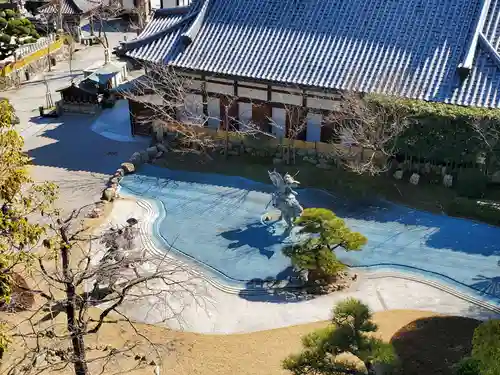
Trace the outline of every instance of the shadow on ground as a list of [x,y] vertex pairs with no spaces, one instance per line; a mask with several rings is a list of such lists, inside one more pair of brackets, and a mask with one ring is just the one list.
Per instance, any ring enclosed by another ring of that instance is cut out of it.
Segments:
[[[33,164],[61,168],[73,171],[82,171],[106,174],[111,174],[118,168],[120,164],[128,159],[132,153],[145,147],[142,142],[117,142],[104,137],[91,130],[91,125],[95,119],[93,116],[68,114],[55,119],[62,124],[55,126],[50,126],[39,132],[37,137],[29,137],[25,141],[29,156],[33,158]],[[46,119],[41,119],[42,123],[47,124]]]
[[231,241],[231,244],[227,247],[236,251],[241,251],[242,248],[247,249],[253,253],[253,249],[258,249],[259,253],[269,259],[275,254],[275,251],[267,250],[273,246],[284,242],[287,236],[287,232],[280,234],[273,233],[269,227],[259,222],[245,226],[247,227],[225,231],[219,234],[222,237],[227,240]]
[[[313,202],[322,201],[339,216],[346,219],[352,219],[383,224],[389,232],[393,228],[395,233],[400,229],[399,225],[408,226],[407,231],[417,227],[433,229],[431,233],[422,238],[426,246],[437,249],[449,249],[462,252],[487,256],[500,256],[500,244],[497,239],[500,238],[500,228],[477,222],[426,212],[395,204],[375,198],[364,198],[357,200],[331,195],[321,191],[315,191],[311,193],[306,190],[301,196],[305,196],[305,205],[309,205]],[[299,200],[301,195],[299,192]]]
[[471,287],[486,295],[492,296],[500,299],[500,276],[494,277],[488,277],[483,275],[479,275],[474,279],[475,283],[471,285]]
[[477,320],[463,317],[444,316],[419,319],[410,323],[395,333],[391,340],[398,356],[402,362],[404,375],[453,375],[451,366],[470,354],[472,337],[475,329],[481,322]]

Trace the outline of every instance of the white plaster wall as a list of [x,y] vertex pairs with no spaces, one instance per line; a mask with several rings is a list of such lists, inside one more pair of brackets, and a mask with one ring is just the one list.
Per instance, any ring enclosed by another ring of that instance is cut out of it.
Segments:
[[187,80],[183,82],[184,87],[189,90],[202,90],[202,81],[191,79],[188,78]]
[[252,119],[252,105],[251,103],[247,103],[239,102],[238,105],[238,116],[240,121],[244,124],[248,124]]
[[184,108],[179,110],[177,116],[180,121],[188,122],[201,123],[204,121],[202,96],[195,94],[187,94],[185,99]]
[[[178,6],[187,6],[192,1],[190,0],[163,0],[163,8],[172,8]],[[157,9],[161,8],[161,4],[160,0],[151,0],[151,4],[152,8],[156,8]]]
[[246,88],[238,87],[238,96],[245,98],[253,99],[257,99],[265,101],[267,100],[267,92],[266,90],[254,89],[250,89]]
[[272,92],[272,101],[278,103],[294,105],[298,106],[302,106],[302,98],[301,96],[285,93],[287,94],[283,93]]
[[206,84],[206,91],[210,93],[216,93],[221,94],[234,95],[234,87],[231,85],[220,84],[208,82]]
[[286,126],[286,112],[284,108],[274,108],[273,106],[272,111],[272,118],[273,122],[272,127],[272,134],[276,136],[276,138],[282,138],[285,136]]
[[309,142],[319,142],[321,138],[321,131],[322,117],[324,117],[320,114],[314,113],[308,113],[307,118],[306,140]]
[[208,110],[208,127],[213,129],[217,129],[219,128],[221,119],[220,102],[219,98],[208,98],[207,108]]
[[302,90],[297,88],[292,87],[278,86],[274,86],[274,85],[270,87],[272,88],[270,89],[280,91],[285,91],[289,93],[293,93],[298,94],[301,96],[302,94]]
[[127,10],[131,10],[135,8],[134,5],[134,1],[132,0],[121,0],[122,5],[123,9]]
[[327,99],[313,98],[308,97],[306,102],[308,108],[318,109],[329,110],[336,110],[340,109],[340,103],[339,101]]
[[252,82],[238,81],[238,84],[241,85],[248,86],[256,88],[261,88],[267,90],[268,85],[254,82]]

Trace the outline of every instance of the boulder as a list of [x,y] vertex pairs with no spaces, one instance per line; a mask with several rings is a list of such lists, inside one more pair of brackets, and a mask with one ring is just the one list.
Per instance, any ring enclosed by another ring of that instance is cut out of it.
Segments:
[[119,183],[121,180],[121,175],[120,177],[118,176],[113,176],[108,180],[108,184],[111,185],[115,185],[119,184]]
[[158,148],[155,146],[145,149],[148,154],[148,159],[152,159],[155,158],[155,157],[158,152]]
[[421,176],[417,173],[413,173],[410,178],[409,182],[414,185],[418,185],[420,177]]
[[116,190],[113,188],[107,188],[103,191],[101,199],[102,200],[110,202],[114,200],[116,196]]
[[131,174],[135,172],[136,168],[134,164],[130,162],[126,162],[121,164],[121,169],[123,169],[126,175],[127,174]]
[[331,361],[336,364],[342,365],[346,367],[354,372],[355,371],[360,374],[368,374],[368,370],[365,364],[360,358],[349,352],[344,352],[337,355],[331,357]]
[[141,158],[141,154],[139,152],[135,152],[131,155],[130,160],[140,160]]
[[443,184],[444,186],[449,188],[452,187],[453,183],[453,176],[449,174],[445,174],[447,175],[443,176]]
[[159,143],[156,145],[156,149],[157,148],[159,152],[164,152],[164,153],[168,152],[168,150],[167,148],[164,144],[160,143]]
[[155,156],[154,158],[157,159],[159,159],[163,157],[164,153],[163,151],[159,151]]
[[316,167],[321,169],[328,170],[332,169],[332,166],[328,164],[324,163],[323,163],[319,162],[321,163],[316,164]]
[[424,164],[423,169],[423,173],[428,174],[431,172],[431,164],[427,162],[427,163]]
[[149,154],[147,150],[142,150],[144,151],[140,151],[140,159],[142,163],[147,163],[149,160],[150,159]]
[[113,176],[116,177],[123,177],[125,175],[125,171],[121,168],[117,169]]
[[393,175],[395,179],[400,180],[402,179],[403,175],[403,170],[396,170]]
[[274,158],[273,160],[273,164],[276,165],[280,164],[284,161],[280,158]]
[[317,164],[317,160],[316,159],[309,156],[304,156],[303,161],[307,162],[311,164],[315,164],[315,165]]
[[497,171],[493,173],[491,177],[491,181],[494,183],[500,183],[500,171]]

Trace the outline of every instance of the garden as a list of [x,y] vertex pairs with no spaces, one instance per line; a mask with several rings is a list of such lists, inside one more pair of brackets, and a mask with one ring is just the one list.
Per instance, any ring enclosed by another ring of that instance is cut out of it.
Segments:
[[12,55],[12,54],[18,47],[26,44],[35,43],[40,37],[39,33],[36,31],[35,26],[27,19],[21,16],[21,14],[10,9],[5,10],[0,12],[0,60],[2,60]]

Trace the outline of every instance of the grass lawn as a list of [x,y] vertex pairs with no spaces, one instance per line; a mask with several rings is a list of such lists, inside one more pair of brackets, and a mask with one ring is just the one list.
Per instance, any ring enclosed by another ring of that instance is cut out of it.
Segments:
[[[415,208],[438,213],[446,212],[446,208],[457,196],[454,191],[439,185],[423,184],[415,186],[403,181],[399,181],[387,176],[371,176],[359,175],[336,168],[329,170],[323,170],[307,163],[303,163],[289,166],[281,165],[276,168],[279,172],[288,172],[293,175],[299,171],[297,178],[303,187],[317,187],[352,196],[367,198],[377,196]],[[247,156],[238,156],[226,158],[216,155],[212,160],[192,154],[177,154],[169,153],[165,158],[157,163],[168,168],[242,176],[253,180],[270,183],[267,171],[274,168],[271,161],[262,158]]]

